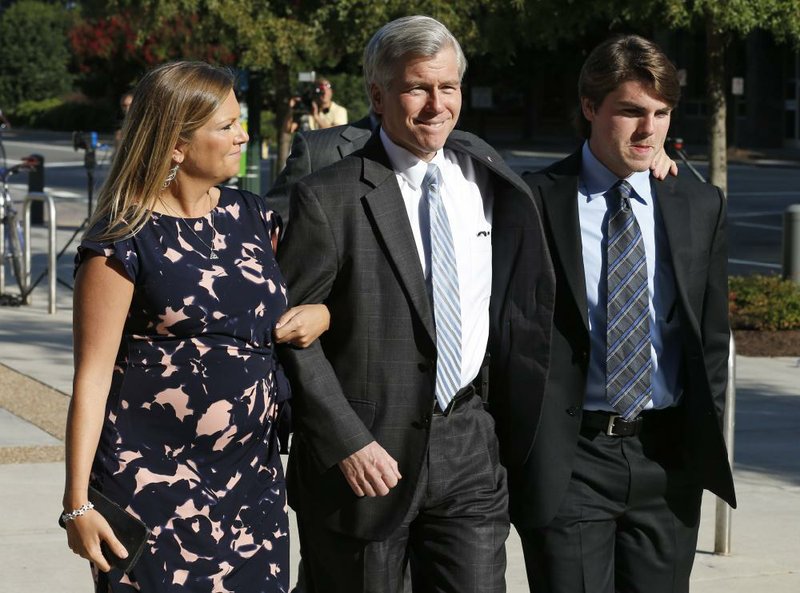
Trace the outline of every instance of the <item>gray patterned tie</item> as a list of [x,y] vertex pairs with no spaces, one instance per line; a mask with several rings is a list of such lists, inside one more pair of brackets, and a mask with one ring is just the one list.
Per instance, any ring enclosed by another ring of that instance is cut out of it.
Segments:
[[423,195],[427,197],[429,203],[431,264],[431,277],[437,348],[437,363],[435,393],[440,408],[444,411],[460,387],[461,379],[461,313],[458,275],[452,235],[448,217],[440,195],[441,175],[437,165],[429,164],[422,186]]
[[652,376],[650,322],[646,257],[641,231],[630,205],[631,185],[623,179],[607,193],[608,223],[607,262],[607,331],[606,398],[625,420],[635,418],[652,397]]

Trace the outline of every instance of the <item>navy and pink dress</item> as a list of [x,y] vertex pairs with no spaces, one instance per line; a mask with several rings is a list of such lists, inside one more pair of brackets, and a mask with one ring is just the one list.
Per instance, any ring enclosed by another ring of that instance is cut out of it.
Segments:
[[106,575],[95,571],[96,591],[120,593],[234,592],[269,593],[288,591],[288,522],[283,472],[278,452],[276,421],[280,402],[288,396],[288,388],[276,360],[272,335],[275,323],[287,305],[285,284],[273,256],[272,241],[279,231],[279,218],[255,195],[223,187],[212,216],[183,219],[153,212],[144,228],[131,238],[112,242],[93,241],[103,224],[91,230],[78,248],[77,266],[93,251],[120,261],[135,287],[115,365],[102,432],[92,471],[92,484],[143,521],[153,532],[142,556],[129,576],[115,569]]

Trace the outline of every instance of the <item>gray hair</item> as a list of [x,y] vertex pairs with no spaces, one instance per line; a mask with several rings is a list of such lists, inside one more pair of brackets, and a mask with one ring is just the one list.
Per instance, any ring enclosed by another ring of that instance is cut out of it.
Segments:
[[384,89],[388,88],[398,64],[408,56],[432,57],[449,46],[455,50],[459,75],[462,79],[467,66],[467,61],[459,43],[449,30],[440,22],[430,17],[419,15],[397,18],[382,27],[372,36],[365,49],[363,59],[364,81],[367,94],[371,101],[370,86],[375,84]]

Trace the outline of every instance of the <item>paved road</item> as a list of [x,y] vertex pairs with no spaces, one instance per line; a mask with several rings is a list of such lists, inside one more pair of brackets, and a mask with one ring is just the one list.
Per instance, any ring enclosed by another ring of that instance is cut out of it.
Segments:
[[[58,315],[46,315],[46,291],[36,290],[32,307],[0,309],[0,593],[39,592],[79,593],[90,588],[86,564],[69,553],[54,518],[59,512],[63,473],[63,435],[68,394],[71,390],[71,292],[58,288]],[[736,447],[735,477],[740,506],[734,513],[733,556],[714,556],[714,498],[705,497],[699,545],[692,580],[694,593],[795,593],[800,590],[800,532],[797,528],[800,511],[800,408],[797,386],[800,367],[795,359],[762,359],[738,357]],[[761,271],[776,263],[774,230],[751,225],[775,226],[787,201],[799,201],[787,193],[797,186],[795,173],[785,169],[733,166],[731,172],[731,220],[734,227],[733,250],[751,233],[766,239],[760,248],[752,236],[742,257],[761,258],[747,269]],[[9,154],[17,157],[32,151],[43,151],[49,163],[65,163],[48,171],[48,186],[57,193],[71,191],[78,196],[59,199],[59,216],[65,227],[59,231],[58,245],[67,243],[71,233],[70,224],[79,224],[86,212],[85,194],[79,194],[85,181],[81,154],[74,152],[63,134],[54,143],[40,137],[34,143],[9,141]],[[509,565],[507,576],[509,593],[527,592],[519,542],[514,536],[508,541]],[[534,152],[506,153],[516,170],[542,167],[560,155]],[[70,279],[74,242],[58,265],[61,278]],[[43,241],[42,229],[35,229],[37,245]]]
[[[782,218],[787,207],[800,202],[800,164],[785,161],[763,161],[746,164],[732,163],[729,167],[729,222],[730,236],[729,261],[731,274],[776,273],[781,272]],[[88,215],[87,172],[84,166],[84,152],[73,150],[71,135],[64,133],[22,132],[13,130],[6,132],[4,142],[10,163],[29,153],[39,153],[45,157],[47,190],[56,197],[60,225],[78,225]],[[529,150],[504,150],[504,155],[512,168],[518,172],[543,168],[565,155],[565,152],[538,149],[534,147]],[[100,187],[108,170],[110,155],[109,150],[99,150],[97,167],[94,172],[96,189]],[[17,202],[23,199],[27,186],[25,176],[20,176],[12,185],[12,194]],[[693,163],[702,174],[707,177],[707,166],[703,163]],[[268,178],[266,161],[262,168],[262,177],[266,182]],[[686,166],[681,166],[680,175],[691,175]],[[108,137],[100,141],[111,141]]]

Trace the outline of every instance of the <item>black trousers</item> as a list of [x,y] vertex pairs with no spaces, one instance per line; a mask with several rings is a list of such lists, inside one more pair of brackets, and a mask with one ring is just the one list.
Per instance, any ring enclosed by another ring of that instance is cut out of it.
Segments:
[[500,465],[493,419],[484,409],[479,397],[464,401],[447,416],[437,415],[432,420],[430,445],[410,509],[400,527],[386,541],[368,542],[330,531],[316,522],[311,514],[297,516],[305,576],[305,590],[309,593],[401,593],[405,586],[406,567],[410,562],[413,591],[429,593],[501,593],[505,591],[505,542],[509,533],[508,500],[505,468]]
[[660,413],[666,421],[646,423],[640,435],[627,437],[608,436],[603,431],[584,428],[580,434],[570,482],[556,517],[545,527],[520,531],[530,588],[537,593],[688,593],[690,575],[696,547],[702,491],[689,477],[680,456],[680,423],[673,412],[649,411],[656,419]]

